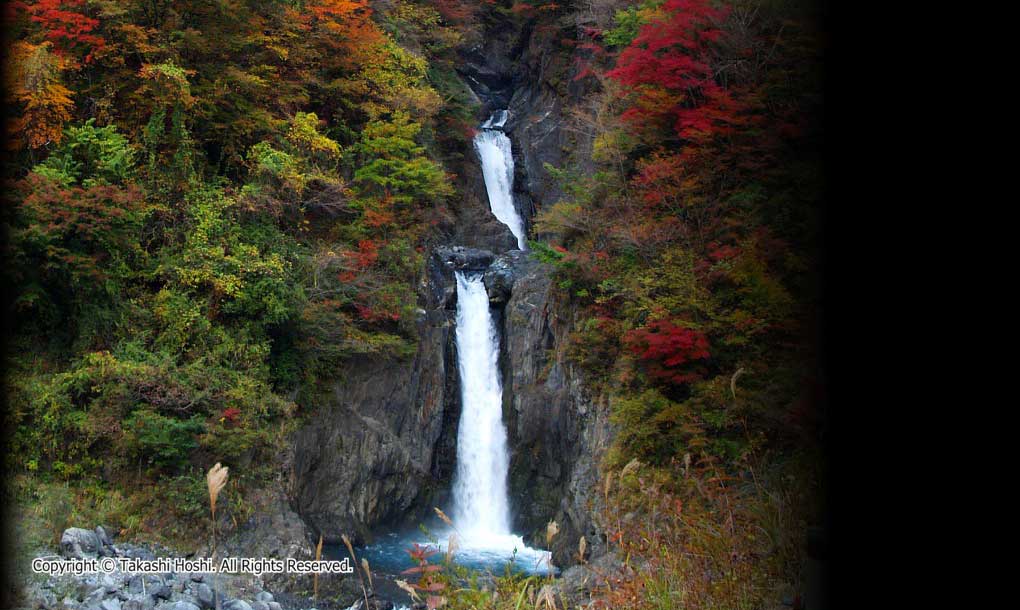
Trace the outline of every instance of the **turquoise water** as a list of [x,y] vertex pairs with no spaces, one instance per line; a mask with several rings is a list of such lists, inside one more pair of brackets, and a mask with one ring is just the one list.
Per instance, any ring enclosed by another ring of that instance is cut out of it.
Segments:
[[[496,575],[502,575],[508,566],[512,572],[530,574],[555,574],[558,570],[550,565],[551,561],[547,552],[527,547],[519,536],[499,536],[490,538],[473,545],[464,545],[456,538],[453,559],[453,563],[471,569],[490,572]],[[356,550],[357,556],[366,558],[373,570],[395,575],[416,565],[407,552],[415,543],[437,549],[440,552],[430,558],[430,563],[442,563],[449,544],[449,535],[445,532],[436,534],[438,541],[430,541],[421,531],[402,534],[393,533],[380,537],[373,543]]]
[[[452,537],[454,541],[453,562],[457,565],[502,576],[509,565],[510,571],[516,573],[548,575],[558,573],[558,569],[551,565],[551,557],[547,551],[528,547],[520,536],[491,536],[466,542],[458,534],[447,529],[429,529],[429,535],[418,529],[389,533],[379,536],[370,544],[355,549],[358,560],[367,559],[374,574],[400,577],[400,572],[416,565],[407,552],[416,543],[440,551],[429,559],[431,563],[442,563]],[[325,557],[339,559],[348,555],[346,548],[341,545],[325,545],[323,552]]]
[[[391,601],[398,607],[411,603],[409,596],[393,583],[396,578],[414,582],[418,575],[401,575],[403,570],[416,566],[407,551],[416,543],[441,551],[430,558],[430,563],[441,564],[451,536],[449,531],[437,529],[427,535],[419,530],[393,532],[380,536],[371,544],[354,548],[359,562],[363,558],[369,562],[377,595]],[[500,576],[504,575],[508,567],[512,573],[548,575],[560,572],[552,564],[548,552],[527,547],[521,538],[516,536],[500,536],[478,541],[474,544],[462,546],[456,541],[453,556],[454,563],[469,569]],[[346,548],[341,545],[325,545],[323,549],[324,558],[338,559],[349,556]],[[454,531],[453,538],[457,541],[457,535]]]

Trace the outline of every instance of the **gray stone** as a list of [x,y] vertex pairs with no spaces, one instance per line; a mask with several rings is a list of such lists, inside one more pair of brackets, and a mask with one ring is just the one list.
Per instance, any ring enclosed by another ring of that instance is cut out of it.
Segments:
[[84,601],[97,604],[107,596],[107,590],[101,586],[91,591],[85,598]]
[[509,300],[515,278],[513,269],[518,262],[528,255],[520,251],[511,251],[497,257],[485,272],[483,279],[491,305],[502,305]]
[[122,603],[122,610],[153,610],[155,604],[152,598],[148,596],[138,596],[130,599]]
[[112,546],[113,542],[111,538],[108,534],[106,530],[103,526],[97,526],[94,531],[100,544],[107,546]]
[[100,549],[100,542],[94,531],[78,528],[69,528],[63,532],[60,543],[60,549],[62,554],[66,557],[75,558],[96,557]]
[[267,603],[268,608],[269,606],[269,610],[282,610],[282,606],[278,602],[272,601]]
[[255,597],[256,601],[269,602],[275,601],[273,594],[267,591],[260,591]]
[[121,580],[112,574],[104,574],[100,580],[100,585],[104,588],[107,593],[115,593],[123,584]]
[[172,596],[172,591],[170,586],[164,583],[160,583],[148,589],[149,595],[154,599],[169,600]]
[[184,600],[180,600],[170,606],[169,610],[202,610],[196,605],[188,601]]
[[127,557],[151,561],[156,559],[155,554],[151,551],[145,548],[131,545],[122,545],[120,549],[122,554]]
[[194,592],[201,608],[210,609],[215,607],[214,592],[210,586],[204,583],[200,583],[194,588]]
[[267,602],[257,600],[252,602],[251,606],[252,610],[269,610],[269,606]]
[[106,599],[99,604],[100,610],[121,610],[121,600],[114,598],[110,599]]
[[222,605],[222,610],[253,610],[251,605],[247,602],[243,600],[239,599],[234,599],[227,602]]

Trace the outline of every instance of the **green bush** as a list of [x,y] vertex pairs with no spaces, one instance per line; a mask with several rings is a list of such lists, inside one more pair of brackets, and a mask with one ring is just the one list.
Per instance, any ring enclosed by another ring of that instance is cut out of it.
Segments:
[[80,126],[67,128],[60,146],[42,163],[32,168],[35,172],[55,180],[65,185],[78,184],[86,188],[93,186],[123,184],[133,177],[135,164],[135,153],[127,138],[118,132],[114,124],[95,128],[94,119],[90,119]]
[[130,458],[154,467],[165,470],[177,470],[184,466],[190,454],[198,445],[196,436],[203,428],[201,421],[197,417],[181,420],[164,416],[149,409],[145,409],[132,413],[123,423],[123,433],[122,446]]

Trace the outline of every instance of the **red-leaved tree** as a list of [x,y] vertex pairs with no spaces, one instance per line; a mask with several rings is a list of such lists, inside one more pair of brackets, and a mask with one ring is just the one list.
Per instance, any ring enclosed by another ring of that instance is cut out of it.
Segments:
[[710,358],[708,339],[703,332],[675,324],[668,320],[661,320],[650,323],[646,327],[629,331],[624,338],[625,345],[644,363],[650,376],[654,379],[677,385],[685,384],[702,377],[696,362]]
[[31,20],[41,27],[47,40],[53,42],[58,50],[83,55],[85,64],[91,62],[95,53],[103,48],[106,42],[103,37],[94,33],[100,22],[86,14],[87,9],[85,0],[39,0],[20,5],[31,15]]
[[620,54],[616,67],[606,74],[624,85],[634,96],[633,104],[622,117],[638,127],[644,127],[661,119],[671,119],[676,133],[686,139],[704,139],[718,133],[727,133],[740,123],[739,106],[725,89],[715,81],[712,64],[712,45],[723,35],[717,25],[726,15],[726,10],[713,8],[707,0],[669,0],[661,7],[667,18],[643,25],[636,39]]

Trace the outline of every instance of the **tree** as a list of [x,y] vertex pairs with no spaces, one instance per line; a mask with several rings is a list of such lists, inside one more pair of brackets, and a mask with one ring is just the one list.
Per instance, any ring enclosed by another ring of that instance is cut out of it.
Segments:
[[668,320],[660,320],[650,323],[646,327],[630,331],[625,337],[625,344],[647,365],[649,374],[655,379],[678,385],[688,383],[701,377],[692,365],[701,360],[705,360],[710,357],[707,337],[700,331],[676,324]]
[[86,187],[97,185],[124,184],[132,175],[134,168],[134,152],[126,137],[119,133],[114,125],[96,128],[94,119],[90,119],[83,125],[66,129],[62,145],[42,163],[36,166],[33,171],[67,184],[79,184]]
[[141,91],[151,97],[152,113],[142,132],[143,147],[147,155],[147,175],[151,189],[168,195],[172,193],[177,195],[195,179],[194,148],[185,113],[194,103],[188,78],[193,72],[180,67],[171,61],[143,65],[139,73],[143,80]]
[[660,8],[666,16],[641,26],[639,34],[621,53],[616,67],[607,74],[633,91],[634,105],[623,114],[623,118],[641,127],[660,118],[670,118],[676,134],[686,139],[706,139],[717,133],[730,132],[740,121],[738,114],[740,107],[725,89],[715,81],[712,65],[712,44],[720,39],[722,32],[716,25],[726,14],[725,10],[713,8],[707,0],[669,0]]
[[45,39],[55,44],[60,52],[84,54],[84,63],[91,63],[97,50],[101,50],[105,44],[104,38],[93,33],[99,25],[99,20],[86,15],[86,0],[38,0],[24,5],[31,16],[31,20],[41,26]]
[[38,149],[61,140],[65,123],[70,120],[74,104],[71,98],[72,92],[61,83],[61,74],[66,68],[66,60],[51,52],[52,43],[46,42],[36,45],[26,42],[19,42],[12,46],[8,76],[8,101],[22,105],[22,115],[14,119],[8,133],[14,134],[13,143],[32,149]]
[[393,113],[390,120],[377,120],[369,123],[364,129],[361,141],[356,148],[362,164],[354,173],[354,180],[364,191],[380,196],[392,197],[396,203],[409,204],[416,201],[431,201],[450,194],[452,189],[442,169],[424,154],[424,148],[414,141],[421,129],[421,124],[412,121],[406,113],[398,111]]

